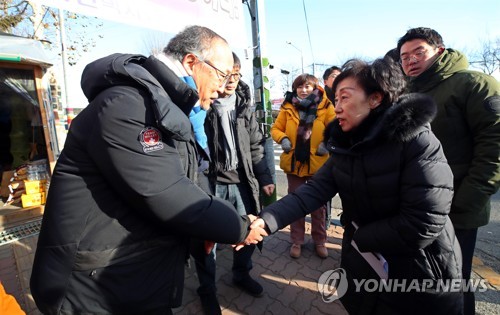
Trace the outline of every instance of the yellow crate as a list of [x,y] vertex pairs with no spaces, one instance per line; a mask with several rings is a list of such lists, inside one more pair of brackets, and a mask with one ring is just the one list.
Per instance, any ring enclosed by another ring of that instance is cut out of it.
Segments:
[[39,192],[41,193],[28,194],[24,194],[21,196],[22,206],[23,208],[45,204],[45,192]]
[[28,181],[30,180],[24,180],[26,193],[28,195],[37,193],[44,192],[46,188],[46,180],[34,180]]

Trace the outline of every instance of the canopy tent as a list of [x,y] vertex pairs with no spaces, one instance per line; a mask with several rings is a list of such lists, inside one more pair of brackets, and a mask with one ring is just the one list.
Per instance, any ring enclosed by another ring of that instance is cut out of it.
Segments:
[[0,32],[0,61],[21,62],[28,64],[36,64],[46,68],[52,66],[52,63],[44,51],[42,43],[39,41],[18,36],[2,32]]

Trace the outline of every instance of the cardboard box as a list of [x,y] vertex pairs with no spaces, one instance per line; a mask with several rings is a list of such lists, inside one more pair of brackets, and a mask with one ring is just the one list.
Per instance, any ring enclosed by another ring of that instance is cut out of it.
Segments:
[[45,204],[45,192],[38,192],[40,193],[28,194],[23,194],[21,197],[22,202],[22,206],[23,208],[40,205]]
[[46,184],[46,180],[32,180],[30,181],[26,180],[24,181],[25,185],[26,194],[28,195],[38,193],[45,192]]

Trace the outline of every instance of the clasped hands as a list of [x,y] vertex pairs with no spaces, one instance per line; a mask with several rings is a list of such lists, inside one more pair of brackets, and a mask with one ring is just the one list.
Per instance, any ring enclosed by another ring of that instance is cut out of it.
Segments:
[[237,251],[247,245],[256,244],[263,240],[264,236],[269,236],[265,229],[265,223],[263,219],[259,217],[252,215],[247,215],[252,223],[250,226],[250,231],[246,238],[243,242],[238,244],[232,245]]

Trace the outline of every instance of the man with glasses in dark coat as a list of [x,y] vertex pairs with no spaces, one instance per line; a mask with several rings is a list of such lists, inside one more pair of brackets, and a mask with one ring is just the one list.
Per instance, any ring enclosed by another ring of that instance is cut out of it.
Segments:
[[[431,96],[438,105],[438,114],[431,124],[433,131],[442,144],[445,154],[454,176],[454,196],[449,216],[453,224],[463,255],[463,266],[462,271],[464,280],[469,282],[478,228],[488,224],[490,215],[490,197],[498,191],[500,184],[500,85],[495,78],[480,72],[468,70],[469,63],[463,53],[446,47],[440,34],[433,29],[421,27],[408,30],[398,41],[397,49],[399,53],[401,66],[408,79],[409,92],[420,92]],[[464,294],[464,315],[475,314],[474,293],[469,291]]]
[[195,106],[201,111],[207,110],[228,81],[233,66],[232,53],[226,41],[210,29],[199,26],[190,26],[172,38],[162,54],[148,57],[137,55],[114,54],[92,62],[84,69],[81,85],[90,103],[72,122],[65,145],[53,174],[34,262],[31,280],[31,291],[39,310],[45,314],[170,314],[172,309],[181,305],[185,266],[190,238],[195,237],[223,243],[241,243],[248,235],[249,216],[239,216],[230,203],[207,194],[197,186],[197,149],[189,114]]

